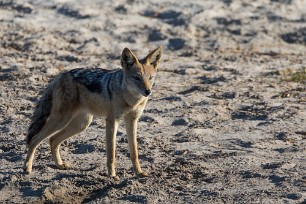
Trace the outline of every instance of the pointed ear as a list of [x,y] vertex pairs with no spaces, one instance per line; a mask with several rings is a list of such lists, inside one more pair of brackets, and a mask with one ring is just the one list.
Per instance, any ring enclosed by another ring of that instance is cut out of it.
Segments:
[[129,48],[124,48],[124,49],[121,56],[121,64],[122,68],[127,70],[131,68],[133,64],[137,63],[138,61],[136,57]]
[[148,55],[145,59],[145,63],[152,65],[156,70],[158,66],[159,65],[162,53],[162,46],[159,46],[158,48],[153,51],[149,54]]

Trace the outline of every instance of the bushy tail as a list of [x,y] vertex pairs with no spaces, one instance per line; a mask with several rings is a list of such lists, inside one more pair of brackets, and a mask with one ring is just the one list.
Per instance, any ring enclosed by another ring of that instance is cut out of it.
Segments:
[[52,101],[53,83],[51,83],[47,88],[40,99],[35,108],[33,115],[31,124],[28,130],[27,139],[27,144],[30,144],[31,141],[34,136],[39,133],[44,126],[48,117],[49,117],[51,111],[52,105]]

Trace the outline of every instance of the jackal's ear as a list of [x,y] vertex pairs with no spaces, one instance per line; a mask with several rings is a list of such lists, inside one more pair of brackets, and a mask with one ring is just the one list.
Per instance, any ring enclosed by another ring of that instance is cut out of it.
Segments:
[[158,48],[153,51],[149,54],[148,55],[145,59],[145,63],[152,65],[156,70],[158,66],[159,65],[162,53],[162,46],[159,46]]
[[124,49],[121,56],[121,65],[123,69],[127,69],[132,68],[130,67],[138,61],[136,57],[129,48],[124,48]]

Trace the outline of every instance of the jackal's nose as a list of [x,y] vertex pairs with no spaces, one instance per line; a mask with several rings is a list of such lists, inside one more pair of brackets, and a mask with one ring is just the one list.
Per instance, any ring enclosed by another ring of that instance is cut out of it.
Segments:
[[150,89],[146,89],[145,91],[145,95],[148,96],[151,94],[151,90]]

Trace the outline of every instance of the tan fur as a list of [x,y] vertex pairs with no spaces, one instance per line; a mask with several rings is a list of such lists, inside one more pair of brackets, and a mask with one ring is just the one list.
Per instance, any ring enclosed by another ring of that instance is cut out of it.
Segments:
[[[50,137],[51,152],[56,165],[59,169],[65,169],[70,166],[62,161],[60,154],[60,145],[66,139],[86,129],[90,124],[94,115],[106,118],[107,167],[109,176],[117,178],[115,170],[115,142],[119,119],[124,118],[129,144],[131,159],[136,174],[142,176],[148,175],[141,169],[138,158],[137,141],[137,122],[143,111],[147,102],[153,83],[150,78],[155,76],[163,48],[159,47],[153,51],[143,60],[138,60],[134,54],[127,48],[124,49],[121,57],[122,73],[114,74],[109,74],[109,79],[105,84],[101,93],[91,91],[83,84],[75,80],[74,76],[68,72],[60,74],[47,88],[47,93],[49,97],[43,96],[35,110],[33,121],[30,128],[28,137],[29,149],[24,168],[27,173],[32,172],[32,165],[35,152],[38,146],[45,138]],[[42,118],[41,112],[44,112],[44,121],[40,123],[34,118]],[[106,97],[106,83],[108,87],[109,95]],[[40,111],[46,105],[49,109],[45,111]],[[118,77],[123,76],[121,79]]]

